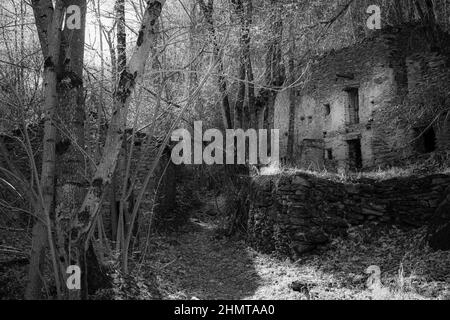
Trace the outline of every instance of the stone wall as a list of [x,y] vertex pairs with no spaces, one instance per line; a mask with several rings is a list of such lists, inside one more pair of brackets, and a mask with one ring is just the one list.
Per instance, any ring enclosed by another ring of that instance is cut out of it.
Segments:
[[[171,149],[169,145],[165,150],[151,176],[139,208],[137,223],[143,225],[148,225],[149,220],[153,220],[155,226],[169,222],[174,219],[176,204],[177,169],[170,157]],[[148,139],[145,134],[136,135],[131,162],[130,176],[137,175],[135,186],[127,203],[128,210],[125,208],[127,212],[131,213],[137,197],[144,185],[146,177],[154,165],[154,161],[159,148],[160,144],[156,139],[152,139],[151,146],[147,146]],[[109,186],[108,197],[103,203],[102,208],[102,213],[108,234],[112,234],[112,229],[115,223],[112,220],[113,211],[111,205],[115,199],[117,207],[122,194],[122,189],[127,165],[128,155],[131,145],[129,142],[126,147],[123,147],[119,156],[118,163],[114,179],[114,184]],[[125,217],[126,222],[128,217]]]
[[287,256],[302,254],[328,242],[331,236],[343,234],[349,226],[371,222],[394,225],[406,228],[420,227],[428,223],[440,201],[444,190],[450,183],[450,175],[442,174],[420,177],[395,178],[382,181],[363,179],[351,182],[341,182],[304,173],[298,173],[290,175],[260,176],[253,179],[251,202],[248,224],[249,241],[253,247],[262,252],[275,252]]
[[[177,169],[170,159],[171,147],[167,146],[151,178],[140,206],[139,217],[139,223],[146,223],[150,218],[153,211],[157,222],[165,223],[174,219],[176,203]],[[145,145],[147,138],[146,134],[138,133],[135,138],[130,172],[132,176],[137,169],[136,183],[128,204],[130,212],[137,196],[142,187],[146,177],[152,166],[160,144],[155,138],[150,149],[146,149]],[[112,216],[113,212],[112,205],[115,201],[117,207],[120,198],[127,162],[127,153],[130,149],[131,143],[131,129],[126,129],[126,138],[128,144],[124,145],[119,156],[115,176],[113,180],[114,186],[108,186],[107,195],[102,204],[101,212],[108,236],[112,236],[113,220]],[[24,139],[20,130],[16,130],[7,135],[0,133],[0,138],[10,159],[28,181],[31,176],[30,164],[27,154],[19,141]],[[43,126],[36,124],[29,127],[28,135],[29,135],[38,171],[40,172],[42,147]],[[92,153],[96,145],[96,129],[87,122],[86,127],[86,136],[87,154]],[[0,197],[8,201],[12,201],[18,196],[0,183]],[[64,152],[67,147],[64,141],[56,144],[56,153]],[[0,151],[0,167],[8,167],[4,158]],[[87,177],[92,176],[92,167],[86,162]],[[0,170],[0,178],[6,178],[5,173]],[[85,180],[85,187],[88,187],[89,181]],[[156,203],[153,201],[156,193]],[[115,190],[114,195],[111,189]],[[140,164],[138,169],[138,161]]]

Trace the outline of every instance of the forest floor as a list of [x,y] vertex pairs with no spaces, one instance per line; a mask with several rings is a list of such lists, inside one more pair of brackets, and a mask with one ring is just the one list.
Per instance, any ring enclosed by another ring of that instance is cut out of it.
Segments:
[[0,300],[7,299],[23,299],[25,285],[26,285],[28,266],[28,252],[31,245],[31,240],[30,233],[25,229],[9,228],[0,226]]
[[[261,299],[299,300],[312,299],[450,299],[450,252],[433,252],[423,243],[424,229],[404,231],[395,228],[357,227],[350,229],[346,237],[333,239],[330,244],[313,254],[296,261],[259,253],[248,247],[243,236],[223,237],[221,231],[224,199],[219,197],[219,202],[211,195],[202,207],[193,211],[189,222],[177,232],[155,236],[152,240],[144,262],[141,266],[135,292],[142,292],[134,296],[121,295],[118,299],[149,299],[158,297],[153,291],[157,287],[161,299]],[[23,231],[1,231],[0,238],[0,299],[22,299],[28,262],[24,253],[29,246],[29,237],[23,237]],[[383,289],[376,291],[368,291],[365,285],[368,275],[363,272],[370,265],[380,266]],[[17,244],[14,239],[21,239]],[[23,248],[22,252],[16,248]]]
[[[308,256],[298,261],[282,260],[270,255],[260,254],[248,247],[243,238],[219,238],[218,234],[220,222],[217,215],[211,217],[215,204],[215,200],[210,200],[200,209],[195,211],[191,217],[189,224],[176,233],[155,238],[147,260],[148,267],[156,273],[163,299],[255,299],[259,300],[272,299],[294,300],[313,299],[450,299],[450,252],[431,252],[423,243],[424,229],[406,232],[396,229],[385,230],[365,228],[353,228],[346,238],[336,238],[325,248],[316,254]],[[369,265],[377,265],[381,268],[383,289],[375,291],[368,291],[365,284],[368,276],[364,272]],[[292,288],[292,282],[296,282],[296,292]]]

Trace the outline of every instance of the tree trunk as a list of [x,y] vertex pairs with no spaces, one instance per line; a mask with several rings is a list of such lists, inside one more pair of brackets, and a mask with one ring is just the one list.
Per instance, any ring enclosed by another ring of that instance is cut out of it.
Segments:
[[219,45],[213,19],[213,0],[209,0],[206,4],[204,0],[198,0],[198,2],[205,18],[213,46],[213,55],[214,59],[217,63],[218,83],[219,90],[221,95],[222,103],[222,119],[225,129],[232,128],[232,124],[229,99],[227,87],[227,83],[224,74],[223,76],[224,68],[223,59],[222,59]]
[[[25,299],[40,299],[41,297],[42,282],[41,273],[44,254],[47,243],[47,234],[46,227],[43,221],[36,220],[32,232],[32,243],[28,276],[28,281],[25,293]],[[33,10],[42,52],[45,58],[48,54],[48,42],[47,35],[49,31],[49,24],[52,20],[53,12],[52,0],[33,0],[32,2]],[[41,218],[43,219],[44,214],[42,211]]]
[[234,128],[245,128],[246,126],[244,122],[244,118],[243,111],[245,99],[245,91],[246,87],[245,83],[246,75],[245,68],[245,64],[243,59],[241,59],[239,63],[239,79],[240,81],[234,108]]
[[250,128],[257,129],[257,115],[255,103],[255,95],[254,78],[251,58],[250,47],[251,40],[250,33],[250,27],[252,23],[253,9],[252,0],[244,0],[243,24],[242,33],[244,48],[244,56],[246,75],[247,80],[248,104],[248,111],[250,115],[249,119],[250,123]]
[[244,9],[243,5],[242,0],[233,0],[232,2],[235,7],[234,9],[240,21],[241,25],[241,34],[239,39],[240,51],[241,56],[239,60],[239,71],[238,80],[239,78],[238,89],[236,99],[234,107],[234,128],[245,128],[244,120],[245,118],[243,112],[245,99],[246,87],[246,67],[245,54],[244,45],[245,47],[244,38]]
[[[198,86],[199,79],[198,78],[198,71],[201,65],[201,61],[202,57],[199,51],[200,48],[198,38],[197,40],[196,34],[198,26],[198,7],[196,1],[191,1],[190,11],[190,15],[191,23],[189,30],[189,75],[187,80],[188,84],[186,87],[186,96],[189,96],[192,91]],[[194,110],[196,111],[198,119],[204,119],[204,102],[203,104],[200,96],[194,106]]]
[[[79,257],[82,258],[85,252],[89,233],[97,216],[105,192],[105,188],[110,184],[117,162],[118,157],[122,144],[126,122],[126,117],[131,99],[131,95],[142,75],[151,49],[155,42],[157,37],[154,27],[161,13],[162,8],[164,4],[165,0],[149,0],[138,36],[136,47],[125,70],[121,73],[117,89],[114,96],[113,112],[101,160],[94,175],[93,179],[81,207],[78,211],[77,222],[72,230],[73,237],[77,244]],[[82,270],[87,270],[83,264]]]
[[45,249],[47,245],[47,229],[44,223],[39,221],[36,221],[33,227],[32,232],[32,242],[30,256],[28,276],[28,280],[27,285],[25,291],[25,299],[29,300],[33,300],[42,299],[42,288],[43,284],[42,279],[43,264],[45,259]]
[[[54,122],[54,117],[58,102],[57,95],[57,67],[59,60],[59,51],[61,40],[61,23],[63,14],[63,5],[62,1],[56,1],[54,9],[51,1],[45,0],[41,1],[37,0],[33,2],[36,25],[39,31],[41,43],[42,51],[45,57],[44,61],[44,131],[42,161],[41,180],[41,191],[43,211],[39,210],[37,214],[41,214],[41,219],[37,220],[33,228],[33,233],[32,246],[29,270],[29,281],[26,290],[25,299],[39,299],[41,296],[34,296],[40,292],[41,280],[40,268],[41,264],[41,258],[46,245],[43,234],[44,230],[47,232],[47,240],[50,245],[58,294],[60,293],[58,269],[53,244],[50,221],[50,217],[51,213],[54,209],[55,181],[55,165],[56,155],[55,150],[56,134],[56,130]],[[46,225],[41,225],[42,221],[46,221]]]
[[[256,105],[256,110],[258,117],[259,126],[263,127],[263,124],[267,121],[269,124],[269,129],[273,126],[274,108],[276,93],[275,89],[279,89],[284,84],[285,78],[285,69],[283,63],[281,44],[283,33],[283,21],[281,11],[281,9],[275,0],[271,0],[271,5],[273,6],[274,10],[269,20],[269,31],[268,40],[266,46],[268,49],[265,60],[265,85],[267,88],[260,90]],[[268,137],[268,141],[272,140],[271,139],[269,130]],[[271,145],[269,141],[267,146]]]
[[125,13],[125,0],[117,0],[115,8],[116,10],[117,32],[117,70],[118,74],[125,70],[126,66],[126,36]]
[[[83,177],[85,172],[83,151],[85,146],[84,131],[84,119],[85,115],[84,102],[83,72],[86,12],[86,0],[65,0],[65,7],[76,4],[81,10],[81,28],[71,30],[66,27],[62,33],[62,39],[60,49],[60,56],[58,68],[58,93],[59,101],[57,113],[58,117],[57,122],[59,127],[56,153],[57,157],[56,210],[56,230],[59,242],[60,258],[64,255],[63,270],[72,264],[70,260],[72,254],[69,250],[71,222],[76,218],[75,214],[82,202],[88,183]],[[70,298],[78,298],[79,292],[71,292]]]
[[[291,87],[289,89],[289,114],[288,133],[287,150],[287,154],[289,158],[289,163],[293,164],[295,158],[294,155],[295,125],[295,87]],[[295,81],[295,42],[294,25],[294,21],[292,17],[289,28],[289,51],[288,55],[289,75],[289,85],[293,86]]]
[[[125,13],[125,4],[124,0],[117,0],[115,8],[116,12],[117,30],[117,72],[119,79],[121,73],[125,71],[126,67],[126,46]],[[116,234],[117,238],[116,245],[116,249],[119,250],[124,247],[124,239],[127,228],[128,207],[124,198],[124,194],[126,191],[126,182],[122,180],[122,188],[118,188],[120,194],[120,189],[123,193],[118,196],[120,200],[119,204],[117,230]],[[117,171],[121,173],[121,177],[124,177],[123,173],[126,171],[126,166],[127,153],[126,151],[127,145],[125,142],[123,146],[125,150],[124,154],[120,153],[118,162],[119,166]],[[116,190],[112,191],[116,193]]]

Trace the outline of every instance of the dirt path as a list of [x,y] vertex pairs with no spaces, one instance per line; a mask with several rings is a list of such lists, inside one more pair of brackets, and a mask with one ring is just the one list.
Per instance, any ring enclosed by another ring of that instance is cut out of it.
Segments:
[[[243,239],[218,239],[216,230],[218,226],[216,219],[207,214],[213,211],[214,202],[209,201],[202,209],[196,211],[188,225],[177,233],[157,239],[149,260],[156,271],[164,299],[280,299],[284,300],[315,299],[413,299],[434,298],[440,299],[448,297],[449,280],[437,281],[429,279],[429,267],[436,268],[436,261],[449,261],[450,254],[431,254],[427,252],[418,252],[417,261],[423,261],[425,257],[430,261],[421,272],[425,276],[418,277],[416,272],[420,270],[412,259],[410,271],[406,272],[406,261],[404,261],[405,274],[401,280],[405,285],[398,291],[397,270],[384,274],[382,281],[392,288],[387,297],[376,297],[365,289],[366,276],[363,270],[370,264],[379,264],[382,270],[387,270],[388,265],[398,265],[404,254],[403,243],[411,243],[411,235],[401,233],[388,239],[381,238],[370,245],[338,240],[337,244],[321,254],[295,262],[278,260],[270,256],[257,253],[246,245]],[[308,291],[295,292],[290,286],[295,280],[307,285]],[[425,296],[416,294],[423,285],[422,292],[428,292]]]
[[224,241],[213,239],[215,226],[209,223],[193,219],[188,232],[179,237],[175,246],[176,261],[167,266],[167,271],[179,277],[179,286],[185,292],[177,292],[187,298],[195,297],[201,299],[241,299],[253,294],[258,286],[260,279],[253,266],[253,260],[246,250],[245,244],[239,241]]
[[215,218],[208,215],[215,202],[209,202],[201,209],[196,211],[189,224],[178,234],[165,239],[161,238],[159,249],[153,258],[159,261],[158,272],[162,286],[164,298],[169,299],[190,299],[195,298],[202,299],[306,299],[305,294],[293,291],[288,285],[299,278],[301,272],[296,265],[290,262],[282,262],[266,255],[259,254],[249,248],[242,239],[216,238],[217,222]]

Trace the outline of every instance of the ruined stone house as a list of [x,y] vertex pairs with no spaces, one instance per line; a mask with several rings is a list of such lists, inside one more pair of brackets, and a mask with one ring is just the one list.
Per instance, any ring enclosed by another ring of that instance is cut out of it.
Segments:
[[[305,168],[316,169],[358,170],[397,163],[420,154],[450,149],[450,131],[449,118],[442,113],[437,122],[430,123],[449,102],[450,76],[450,36],[438,29],[416,25],[397,26],[375,32],[372,36],[353,46],[329,52],[313,62],[304,85],[292,94],[287,90],[279,93],[276,99],[273,126],[280,131],[280,156],[282,161],[289,159],[288,138],[292,139],[294,165]],[[289,137],[290,103],[294,96],[293,121],[293,136]],[[413,121],[402,117],[412,110],[419,110]]]

